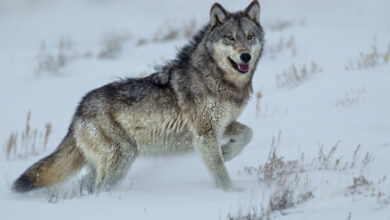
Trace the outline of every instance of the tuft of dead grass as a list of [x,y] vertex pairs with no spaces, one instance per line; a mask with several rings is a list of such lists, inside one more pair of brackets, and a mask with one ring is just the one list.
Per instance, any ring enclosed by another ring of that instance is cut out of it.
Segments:
[[80,181],[78,181],[72,184],[71,188],[65,191],[62,190],[62,186],[60,185],[55,185],[51,187],[44,189],[44,192],[49,203],[57,203],[62,200],[68,200],[76,198],[80,198],[93,194],[93,185],[90,184],[85,178],[81,178]]
[[362,94],[365,92],[365,89],[354,89],[346,93],[336,101],[334,105],[337,107],[342,107],[355,105],[360,103],[361,98]]
[[165,42],[182,38],[188,39],[195,35],[197,31],[197,24],[195,19],[191,19],[190,21],[184,22],[180,25],[175,24],[175,22],[171,20],[165,20],[163,24],[158,28],[154,34],[153,34],[151,39],[143,38],[138,39],[137,43],[136,44],[137,46],[141,46],[149,43],[164,42]]
[[226,219],[229,220],[268,220],[269,218],[270,217],[261,213],[265,213],[265,210],[263,209],[259,210],[256,208],[252,208],[252,209],[246,212],[239,210],[239,212],[235,215],[229,213]]
[[280,179],[284,175],[288,175],[300,173],[303,173],[309,170],[314,171],[330,170],[335,171],[346,171],[344,170],[359,168],[361,174],[366,169],[368,165],[372,163],[374,159],[371,153],[367,152],[361,158],[360,150],[361,146],[357,145],[350,160],[347,161],[343,160],[343,156],[336,157],[336,153],[341,142],[337,141],[335,145],[333,145],[327,153],[324,149],[325,145],[320,145],[317,155],[311,159],[307,159],[304,152],[301,153],[298,159],[286,161],[284,157],[278,155],[277,150],[280,145],[281,131],[276,139],[276,137],[273,138],[267,161],[263,164],[261,164],[257,167],[246,167],[239,173],[253,175],[255,172],[259,181],[271,182]]
[[299,85],[306,80],[309,76],[323,71],[323,68],[318,66],[319,65],[315,62],[311,62],[310,66],[305,64],[297,66],[296,64],[292,64],[290,68],[286,70],[283,70],[281,74],[276,75],[276,79],[277,87],[281,88],[285,88],[286,87],[291,89]]
[[267,22],[264,24],[266,28],[272,31],[281,31],[294,26],[304,26],[305,24],[305,20],[303,19],[288,19],[290,20],[277,18]]
[[182,23],[182,25],[180,26],[175,25],[171,22],[169,21],[165,21],[165,24],[164,24],[157,30],[153,36],[152,41],[155,42],[163,42],[167,41],[174,40],[180,37],[189,38],[193,36],[196,32],[196,23],[195,19],[192,19],[188,22]]
[[[59,40],[55,48],[49,48],[45,42],[41,43],[37,59],[38,59],[37,64],[34,68],[35,77],[40,77],[43,73],[60,74],[63,69],[71,63],[76,60],[93,58],[106,59],[117,59],[123,50],[125,44],[134,39],[129,33],[110,32],[105,34],[104,33],[101,43],[101,48],[96,53],[96,57],[91,51],[81,52],[76,48],[73,40],[69,37],[62,36]],[[136,47],[150,43],[163,42],[174,40],[181,38],[191,38],[197,31],[196,19],[192,19],[179,25],[172,21],[166,20],[155,32],[151,37],[143,37],[135,41]]]
[[44,73],[59,74],[60,70],[75,60],[84,58],[90,58],[93,54],[90,52],[81,53],[74,48],[74,41],[70,37],[66,37],[62,36],[57,44],[57,47],[53,50],[49,50],[45,42],[41,42],[40,50],[38,56],[38,63],[34,69],[35,75],[36,77],[40,77]]
[[295,173],[299,173],[298,160],[294,160],[286,162],[282,156],[278,156],[277,153],[277,149],[279,148],[280,144],[281,133],[280,131],[276,140],[275,135],[272,140],[271,148],[268,155],[268,158],[264,165],[260,165],[258,169],[257,176],[259,181],[265,181],[280,180],[285,175],[289,175]]
[[351,212],[349,212],[347,218],[347,220],[351,220],[352,215]]
[[132,38],[130,34],[124,33],[111,32],[106,34],[103,37],[102,44],[102,48],[98,55],[98,58],[103,59],[113,59],[118,57],[120,53],[123,49],[123,44],[124,44],[129,41],[133,39]]
[[260,91],[259,90],[256,94],[256,117],[258,117],[260,113],[260,101],[263,96],[262,92]]
[[353,184],[350,186],[348,188],[354,191],[355,191],[360,187],[364,187],[364,186],[366,187],[371,186],[373,182],[372,181],[368,181],[365,176],[362,176],[362,175],[358,177],[354,177],[353,180]]
[[[30,124],[31,116],[31,110],[27,114],[26,124],[24,130],[20,132],[12,132],[4,145],[3,150],[5,152],[5,156],[7,160],[18,158],[26,158],[32,155],[37,155],[41,151],[45,151],[48,143],[48,141],[52,131],[50,122],[46,123],[44,130],[39,130],[36,128],[32,129]],[[42,146],[39,148],[36,146]]]
[[268,187],[267,192],[269,192],[269,196],[265,205],[258,209],[255,208],[246,213],[241,210],[237,215],[228,214],[228,219],[240,220],[245,219],[253,220],[251,219],[261,220],[270,219],[273,214],[278,213],[285,215],[288,209],[296,207],[314,197],[313,189],[310,186],[308,178],[304,176],[303,164],[304,158],[303,156],[296,160],[285,161],[284,157],[278,155],[277,150],[280,145],[281,133],[280,131],[277,137],[273,137],[267,161],[262,165],[257,168],[253,167],[245,167],[244,172],[251,175],[256,174],[259,182],[266,182]]
[[352,185],[349,186],[346,193],[343,195],[348,196],[359,196],[375,198],[379,204],[387,205],[390,204],[390,193],[386,193],[381,189],[380,185],[385,182],[387,177],[385,176],[381,178],[376,182],[375,182],[362,174],[357,177],[353,177],[352,181]]
[[345,66],[345,70],[359,70],[372,69],[379,65],[386,64],[390,63],[390,43],[388,46],[387,50],[383,51],[379,51],[377,47],[374,43],[370,50],[366,51],[361,51],[358,58],[353,59],[349,60],[349,63]]
[[264,53],[268,53],[272,55],[270,56],[275,56],[276,53],[279,53],[286,50],[290,50],[291,52],[291,56],[293,57],[297,56],[297,49],[295,37],[292,35],[288,38],[283,37],[285,36],[280,37],[278,42],[275,44],[274,45],[270,44],[266,44],[265,48]]
[[[249,166],[245,167],[244,170],[239,172],[240,174],[257,175],[257,178],[260,183],[266,183],[267,191],[269,196],[261,207],[256,207],[246,212],[241,209],[234,215],[230,213],[226,219],[241,220],[259,220],[272,219],[276,214],[287,215],[289,209],[298,207],[305,202],[315,197],[315,189],[306,173],[316,171],[337,171],[342,172],[348,169],[360,169],[361,175],[353,179],[353,184],[348,189],[350,194],[360,192],[364,192],[369,196],[376,197],[381,204],[387,204],[386,194],[382,191],[374,190],[372,186],[374,182],[368,180],[363,174],[365,169],[373,160],[372,154],[368,153],[364,154],[364,158],[360,156],[360,145],[357,145],[351,156],[351,160],[344,161],[342,156],[336,157],[340,144],[339,140],[326,152],[324,145],[320,145],[317,155],[312,158],[307,158],[303,152],[299,154],[298,159],[288,160],[278,154],[281,138],[281,131],[277,137],[273,137],[267,160],[262,164],[257,167]],[[382,183],[386,180],[386,176],[378,180],[378,184]]]

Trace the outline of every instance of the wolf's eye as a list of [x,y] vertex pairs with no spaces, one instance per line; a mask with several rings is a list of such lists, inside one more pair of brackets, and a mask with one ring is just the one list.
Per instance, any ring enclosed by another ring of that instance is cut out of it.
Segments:
[[228,40],[233,41],[235,40],[233,36],[232,35],[228,35],[227,38]]
[[248,40],[252,40],[253,39],[253,35],[252,34],[248,34],[247,37]]

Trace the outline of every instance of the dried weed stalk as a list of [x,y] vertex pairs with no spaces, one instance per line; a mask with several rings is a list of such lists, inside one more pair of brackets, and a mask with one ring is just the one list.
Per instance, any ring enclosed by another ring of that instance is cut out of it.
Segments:
[[349,61],[348,65],[345,66],[345,70],[359,70],[372,69],[379,65],[386,64],[390,63],[390,43],[388,46],[387,51],[382,52],[378,50],[375,44],[376,43],[374,43],[370,50],[366,52],[362,51],[359,56],[358,58]]
[[108,33],[103,36],[102,44],[102,48],[100,52],[99,53],[98,58],[103,59],[113,59],[118,57],[120,53],[123,49],[123,44],[124,44],[129,41],[133,39],[132,38],[129,34],[125,34],[113,32]]
[[278,42],[274,45],[270,44],[267,44],[265,48],[265,52],[263,53],[268,53],[272,55],[274,55],[277,53],[279,53],[286,50],[291,50],[291,56],[295,57],[297,54],[297,50],[295,37],[292,34],[290,37],[286,39],[284,36],[280,37]]
[[356,90],[351,90],[351,91],[346,93],[345,95],[341,97],[335,102],[335,106],[337,107],[341,107],[354,105],[359,104],[361,99],[361,95],[365,92],[365,89],[354,89]]
[[[32,129],[30,124],[31,116],[31,111],[28,111],[27,118],[24,130],[21,132],[12,132],[7,140],[4,148],[5,150],[5,155],[7,160],[14,158],[26,158],[31,155],[35,155],[42,151],[46,150],[46,149],[51,132],[51,124],[46,122],[44,131],[40,131],[36,128]],[[41,149],[37,149],[37,146],[41,146]]]
[[172,23],[167,21],[166,22],[162,27],[157,30],[153,36],[152,42],[163,42],[177,39],[180,37],[189,38],[193,36],[195,34],[196,30],[196,23],[195,19],[193,19],[188,22],[184,23],[180,26],[172,25]]
[[258,117],[260,113],[260,101],[263,96],[261,92],[262,91],[258,91],[256,94],[256,117]]
[[85,58],[89,58],[93,55],[89,52],[81,53],[74,49],[74,43],[70,37],[61,37],[55,50],[48,50],[45,42],[41,42],[40,51],[38,57],[38,63],[34,70],[37,77],[40,77],[44,73],[52,73],[59,74],[60,70],[66,66],[71,62],[78,59]]
[[295,19],[283,20],[278,18],[271,21],[265,23],[266,28],[272,31],[281,31],[294,26],[303,26],[305,25],[305,21],[302,19]]
[[310,66],[306,65],[301,65],[298,67],[294,64],[292,64],[290,68],[282,71],[282,74],[277,74],[276,79],[277,87],[282,88],[286,87],[288,88],[292,88],[297,86],[307,79],[310,75],[318,73],[323,71],[323,68],[318,66],[319,65],[315,62],[311,62]]
[[388,193],[383,192],[383,191],[379,186],[380,184],[385,182],[386,180],[386,176],[385,176],[377,181],[379,182],[375,183],[374,181],[370,180],[365,176],[361,175],[357,177],[353,177],[353,181],[352,185],[349,186],[347,192],[343,195],[348,196],[358,195],[361,196],[375,198],[379,204],[388,205],[390,202],[389,197],[390,199],[390,194]]
[[[266,182],[269,189],[267,190],[270,194],[267,205],[258,209],[253,209],[248,212],[239,211],[236,215],[229,214],[228,219],[240,220],[247,219],[251,219],[262,220],[269,219],[278,212],[283,215],[287,214],[288,209],[296,207],[314,197],[314,190],[307,175],[304,174],[308,171],[320,171],[324,170],[343,171],[347,169],[352,169],[359,165],[361,174],[365,168],[374,160],[369,152],[361,159],[359,158],[360,144],[355,148],[350,162],[343,162],[341,157],[335,157],[340,144],[339,140],[329,151],[324,151],[324,146],[321,145],[317,154],[313,159],[306,159],[304,153],[300,154],[299,158],[292,160],[287,160],[282,156],[278,155],[277,150],[280,146],[281,132],[279,132],[278,136],[273,138],[267,161],[262,165],[257,168],[252,166],[246,167],[240,173],[253,175],[257,172],[257,177],[260,182]],[[375,196],[385,204],[387,200],[384,199],[386,194],[382,192],[374,192],[372,188],[367,189],[360,191],[363,187],[372,186],[373,182],[367,180],[364,176],[360,176],[354,179],[354,184],[348,188],[353,193],[364,192],[370,192],[371,196]],[[387,180],[384,176],[378,183]]]
[[182,23],[182,25],[178,25],[174,24],[174,22],[166,20],[157,30],[152,36],[154,36],[150,39],[144,38],[140,38],[135,45],[140,46],[153,42],[153,43],[160,42],[164,42],[174,40],[181,38],[185,38],[188,39],[195,35],[197,28],[196,20],[195,19],[191,19],[190,21]]
[[293,208],[314,197],[313,191],[309,188],[309,180],[303,176],[303,162],[304,158],[303,155],[297,160],[286,161],[282,156],[278,156],[277,151],[280,145],[281,132],[280,131],[278,137],[273,137],[270,151],[266,162],[264,165],[260,165],[258,169],[251,167],[246,167],[245,172],[251,174],[257,172],[258,181],[266,182],[269,188],[270,195],[265,208],[263,206],[260,210],[254,209],[244,214],[241,210],[236,216],[229,214],[228,219],[270,219],[272,214],[277,213],[284,215],[286,210]]

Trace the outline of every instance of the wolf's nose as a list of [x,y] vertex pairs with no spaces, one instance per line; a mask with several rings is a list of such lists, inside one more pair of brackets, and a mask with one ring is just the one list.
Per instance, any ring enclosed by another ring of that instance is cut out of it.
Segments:
[[251,58],[251,55],[248,53],[242,53],[240,56],[240,58],[243,62],[248,63]]

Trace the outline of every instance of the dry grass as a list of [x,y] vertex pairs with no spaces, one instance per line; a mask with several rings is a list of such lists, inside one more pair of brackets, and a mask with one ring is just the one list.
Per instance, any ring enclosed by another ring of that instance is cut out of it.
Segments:
[[365,89],[354,89],[349,92],[345,92],[347,93],[341,97],[335,102],[335,106],[337,107],[348,106],[359,104],[361,99],[361,95],[365,92]]
[[154,42],[163,42],[167,41],[174,40],[180,37],[189,38],[193,36],[196,32],[196,23],[195,19],[193,19],[188,22],[183,23],[180,27],[180,25],[176,25],[169,21],[165,21],[165,25],[164,23],[155,33],[152,40]]
[[277,149],[279,148],[280,144],[281,132],[280,132],[277,139],[274,136],[273,138],[270,151],[269,150],[268,158],[264,165],[259,166],[257,174],[259,181],[270,181],[279,179],[279,180],[285,175],[289,175],[295,173],[299,173],[300,171],[298,165],[298,160],[287,161],[287,163],[284,159],[284,158],[277,155]]
[[279,18],[269,21],[264,24],[267,29],[273,31],[281,31],[294,26],[303,26],[305,25],[305,21],[302,19],[291,19],[287,20],[285,19],[283,20]]
[[123,49],[123,45],[127,42],[132,40],[132,38],[130,34],[126,34],[114,32],[110,32],[110,33],[104,35],[103,37],[102,44],[102,48],[98,55],[98,58],[105,59],[113,59],[118,57],[120,53]]
[[256,94],[256,117],[258,117],[260,113],[260,101],[263,96],[261,92],[262,91],[258,91]]
[[[244,173],[248,175],[257,175],[257,178],[260,183],[266,183],[266,192],[270,192],[264,204],[259,208],[254,208],[249,211],[245,212],[241,209],[236,215],[229,214],[226,219],[235,220],[260,220],[271,219],[277,214],[286,215],[289,209],[298,207],[303,203],[315,197],[315,188],[312,184],[307,173],[322,171],[333,171],[344,172],[345,170],[360,169],[361,176],[353,179],[353,184],[348,187],[349,194],[360,192],[371,193],[370,196],[377,197],[380,202],[385,205],[389,201],[383,191],[374,190],[370,188],[373,184],[373,181],[369,181],[363,175],[365,168],[374,160],[370,153],[366,153],[361,159],[360,154],[360,144],[355,149],[349,161],[343,161],[344,156],[337,157],[336,153],[339,148],[340,142],[338,142],[327,151],[324,150],[324,146],[320,145],[317,155],[312,158],[306,158],[305,153],[300,153],[298,158],[293,160],[287,160],[282,156],[277,153],[280,146],[281,131],[278,136],[273,138],[267,161],[257,167],[246,167],[240,173]],[[383,183],[386,179],[384,176],[377,184]]]
[[46,194],[47,200],[50,203],[57,203],[61,200],[67,200],[77,198],[81,198],[85,196],[93,194],[93,186],[84,178],[80,178],[82,179],[73,182],[73,183],[69,184],[68,189],[64,191],[63,189],[63,185],[55,185],[51,187],[44,189],[44,193]]
[[73,61],[78,59],[85,58],[90,58],[93,54],[90,52],[81,53],[75,50],[73,40],[69,37],[61,37],[59,41],[55,50],[49,50],[45,42],[41,42],[40,50],[38,56],[38,63],[34,69],[36,77],[40,77],[44,73],[53,73],[58,74],[62,68],[63,68]]
[[[330,150],[328,153],[324,153],[324,145],[321,145],[318,153],[317,157],[313,158],[312,162],[311,163],[311,168],[315,169],[316,170],[338,170],[341,162],[341,157],[336,159],[334,159],[334,155],[340,143],[339,140]],[[358,152],[360,148],[359,144],[356,149],[354,154],[355,156],[352,161],[353,165],[355,163],[356,159],[357,152]],[[347,165],[344,165],[343,169],[347,169]],[[351,166],[352,169],[355,166]]]
[[363,159],[359,160],[360,156],[360,145],[357,145],[350,161],[344,161],[342,156],[335,158],[335,153],[337,150],[340,142],[337,142],[331,149],[328,153],[324,153],[324,145],[320,145],[319,151],[317,157],[313,158],[310,164],[310,168],[313,170],[319,170],[317,171],[325,170],[342,171],[349,170],[353,169],[357,167],[360,168],[361,174],[366,168],[373,160],[373,156],[368,152],[364,155]]
[[385,193],[380,187],[381,184],[386,182],[387,176],[385,176],[381,178],[376,182],[372,180],[363,175],[361,175],[357,177],[353,177],[353,181],[352,185],[349,186],[347,192],[343,195],[348,196],[353,196],[357,195],[359,196],[375,198],[379,204],[387,205],[390,204],[390,193]]
[[274,45],[270,44],[266,44],[264,53],[270,54],[271,56],[275,56],[276,54],[286,50],[290,50],[291,52],[291,56],[293,57],[297,56],[297,49],[295,37],[292,34],[289,38],[281,37],[280,37],[278,42],[275,44]]
[[352,214],[353,213],[349,212],[347,218],[347,220],[351,220]]
[[386,64],[390,63],[390,43],[388,46],[387,50],[383,51],[379,51],[375,44],[374,42],[374,44],[369,51],[361,51],[359,57],[349,61],[348,65],[345,66],[345,70],[359,70],[372,69],[379,65]]
[[256,97],[255,117],[269,118],[282,117],[288,115],[289,110],[287,106],[272,105],[264,100],[262,102],[263,97]]
[[[38,55],[38,62],[34,69],[36,77],[40,77],[43,73],[60,74],[62,69],[71,63],[76,60],[93,58],[93,57],[101,59],[116,59],[124,49],[125,44],[133,40],[130,34],[126,33],[111,32],[103,35],[101,43],[101,48],[95,55],[91,52],[81,52],[76,48],[73,40],[69,37],[61,37],[55,48],[50,49],[45,42],[41,43]],[[195,19],[192,19],[179,25],[172,21],[165,21],[165,23],[160,26],[150,38],[141,38],[135,41],[136,47],[150,43],[163,42],[184,38],[189,39],[197,32],[197,25]]]
[[32,129],[30,125],[31,115],[31,111],[28,111],[27,118],[24,130],[20,132],[12,132],[10,135],[3,148],[3,152],[5,152],[5,156],[7,160],[18,158],[26,158],[32,155],[37,155],[41,151],[45,151],[47,146],[48,141],[52,130],[50,123],[46,123],[44,129],[40,131],[36,128]]
[[354,177],[353,180],[353,185],[349,186],[348,188],[352,190],[354,192],[356,192],[358,188],[363,187],[368,187],[372,185],[373,183],[372,181],[368,181],[365,176],[360,176],[358,177]]
[[265,215],[261,213],[265,213],[264,209],[259,210],[255,208],[251,208],[253,209],[246,212],[244,212],[241,210],[235,215],[229,213],[226,219],[229,220],[267,220],[270,218]]
[[273,214],[278,213],[285,215],[286,210],[296,207],[314,197],[313,189],[310,186],[308,178],[304,176],[304,158],[303,156],[296,160],[287,161],[276,153],[280,145],[281,131],[276,139],[274,136],[273,138],[267,161],[262,165],[257,168],[253,167],[247,167],[242,171],[251,175],[256,174],[259,181],[267,183],[268,190],[266,190],[269,194],[266,204],[259,209],[253,209],[248,212],[238,211],[240,212],[236,215],[229,214],[227,219],[236,220],[241,220],[245,219],[252,220],[260,220],[271,219]]
[[378,203],[383,205],[386,206],[390,204],[390,193],[389,193],[386,195],[380,192],[378,192],[377,199]]
[[162,70],[163,64],[167,62],[167,59],[162,56],[158,59],[154,59],[150,64],[149,62],[146,66],[146,70],[139,73],[138,74],[139,77],[145,77],[149,73],[156,72],[160,72]]
[[181,25],[178,25],[174,22],[170,20],[166,20],[156,31],[152,36],[151,40],[146,38],[141,38],[137,41],[136,45],[140,46],[153,42],[153,43],[160,42],[164,42],[174,40],[181,38],[189,39],[190,38],[197,32],[197,26],[196,21],[195,19],[191,19],[190,21],[182,23]]
[[310,66],[305,64],[299,66],[292,64],[290,68],[286,70],[283,70],[281,74],[276,75],[276,79],[277,87],[282,88],[291,88],[295,87],[299,85],[312,75],[323,71],[323,68],[318,66],[319,65],[315,62],[311,62]]
[[309,199],[314,198],[313,189],[310,189],[308,178],[304,176],[304,170],[303,165],[304,159],[303,154],[299,159],[295,160],[285,161],[285,159],[277,154],[277,150],[280,145],[281,131],[277,138],[273,137],[270,151],[268,157],[268,159],[264,165],[260,165],[258,169],[257,175],[259,182],[266,182],[271,189],[268,205],[266,209],[265,215],[269,217],[273,212],[279,212],[284,215],[284,211],[298,206]]

